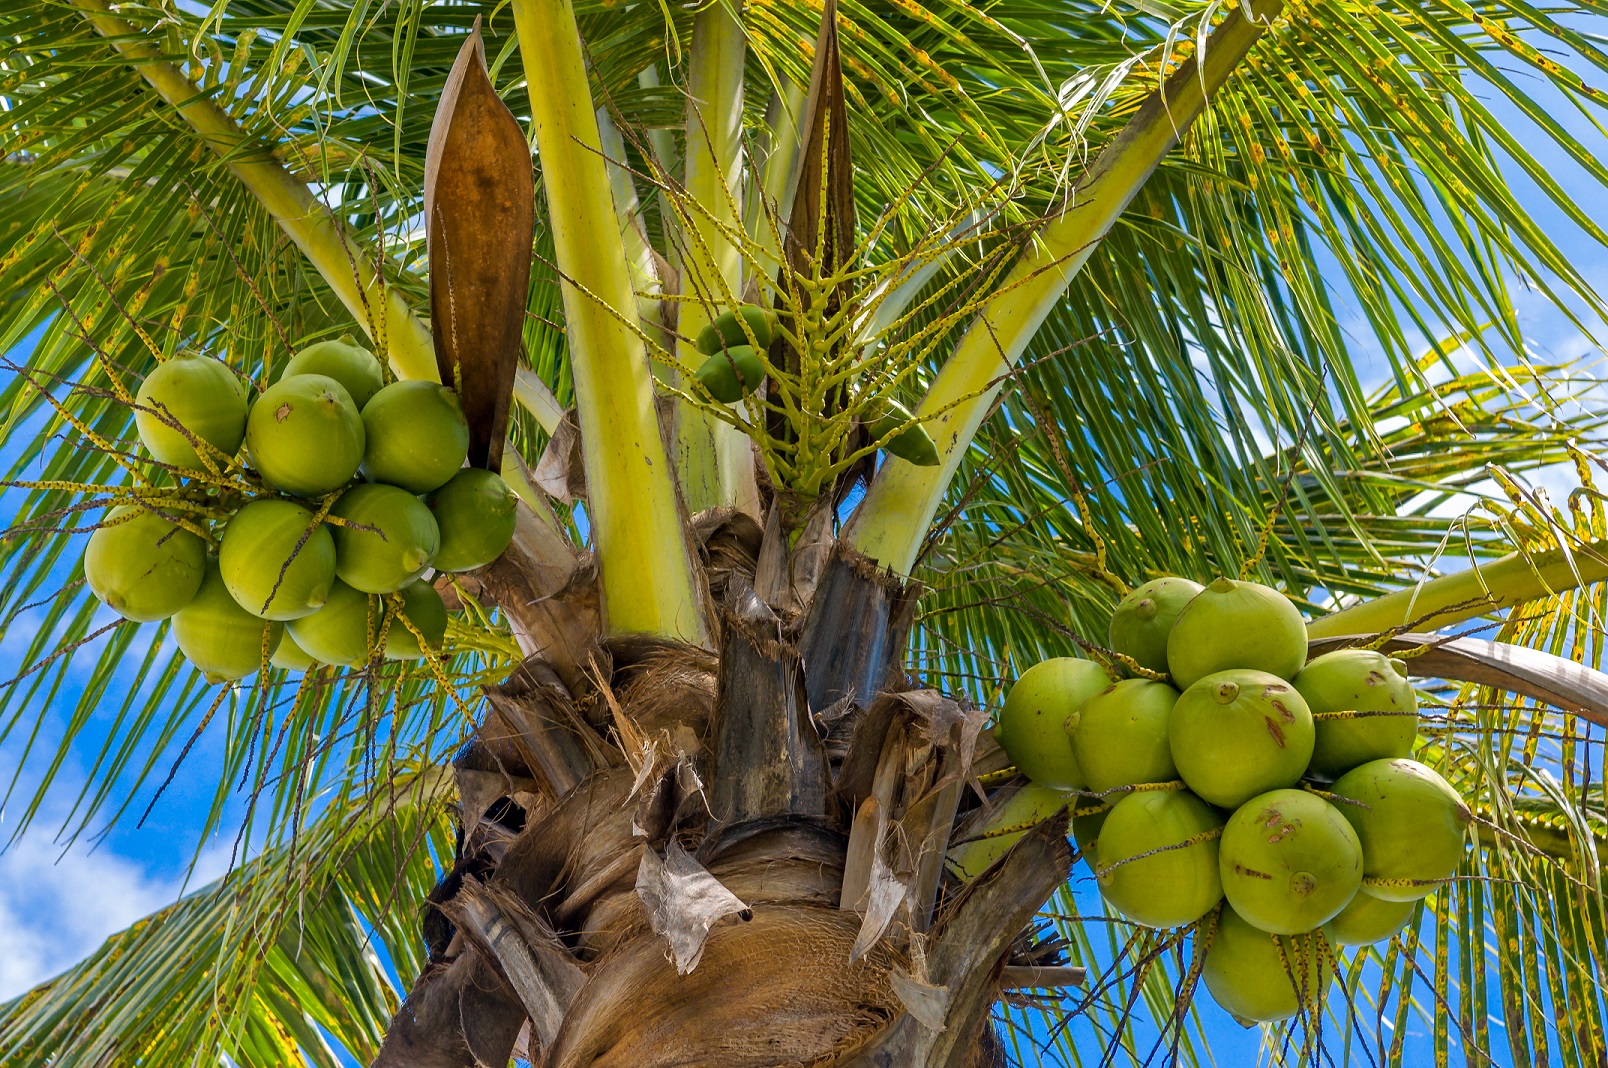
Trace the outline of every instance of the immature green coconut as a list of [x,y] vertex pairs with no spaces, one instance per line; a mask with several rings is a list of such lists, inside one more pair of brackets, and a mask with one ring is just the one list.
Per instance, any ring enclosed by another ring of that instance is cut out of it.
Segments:
[[384,657],[394,660],[416,660],[424,657],[424,648],[406,623],[410,623],[424,636],[426,648],[439,657],[448,622],[448,614],[441,596],[428,581],[415,581],[399,590],[403,603],[401,611],[390,623],[385,639]]
[[364,457],[365,431],[360,414],[344,388],[333,378],[316,374],[301,374],[283,378],[263,393],[251,409],[247,423],[246,442],[253,466],[269,484],[284,492],[300,496],[319,496],[342,486],[353,477]]
[[284,624],[255,617],[239,605],[227,589],[217,565],[209,562],[204,580],[195,598],[174,616],[172,627],[176,642],[188,660],[213,684],[241,679],[259,671],[265,646],[270,650],[280,643]]
[[883,401],[881,414],[867,422],[867,432],[872,441],[879,441],[903,425],[904,429],[888,440],[883,447],[887,452],[917,466],[937,466],[941,460],[935,443],[926,427],[913,421],[913,415],[905,406],[896,400],[890,398]]
[[1323,932],[1332,944],[1350,946],[1373,944],[1391,937],[1409,922],[1418,906],[1416,901],[1388,901],[1360,891],[1345,908],[1324,926]]
[[425,494],[443,485],[459,471],[468,455],[469,433],[466,418],[456,392],[438,383],[419,380],[396,381],[377,392],[361,411],[366,440],[361,469],[369,481],[389,483],[415,494]]
[[1274,1022],[1295,1016],[1305,1004],[1320,1004],[1334,976],[1331,951],[1320,933],[1292,936],[1276,936],[1257,929],[1225,905],[1220,915],[1203,963],[1202,978],[1213,999],[1243,1025]]
[[1181,577],[1168,576],[1149,581],[1134,589],[1121,600],[1115,610],[1109,627],[1108,645],[1112,650],[1131,657],[1143,667],[1159,672],[1168,672],[1167,641],[1175,621],[1184,608],[1204,588],[1199,584]]
[[317,342],[302,349],[291,358],[282,373],[281,378],[302,374],[319,374],[333,379],[343,385],[359,412],[384,385],[382,367],[370,350],[358,344],[351,334],[343,334],[338,339]]
[[1455,873],[1462,860],[1472,813],[1453,788],[1432,769],[1410,759],[1381,759],[1364,764],[1343,775],[1332,787],[1340,813],[1352,824],[1362,845],[1364,892],[1389,901],[1413,901],[1424,897]]
[[336,574],[340,580],[365,593],[392,593],[419,578],[430,565],[439,547],[439,531],[431,510],[416,496],[391,484],[367,483],[350,488],[332,508],[331,515],[346,522],[330,526],[336,550]]
[[1232,809],[1266,791],[1294,785],[1303,775],[1312,754],[1314,732],[1311,714],[1299,693],[1281,678],[1256,670],[1227,670],[1202,677],[1180,695],[1169,721],[1169,744],[1180,776],[1191,789],[1213,804]]
[[240,606],[263,619],[288,620],[310,615],[322,607],[336,575],[336,548],[327,525],[314,525],[314,513],[301,505],[281,499],[261,499],[247,504],[229,521],[222,538],[219,559],[223,580]]
[[1230,669],[1254,669],[1286,679],[1292,679],[1306,661],[1307,635],[1304,620],[1292,602],[1279,591],[1256,583],[1217,578],[1192,599],[1179,614],[1167,638],[1167,666],[1180,690],[1189,687],[1206,675]]
[[299,647],[319,662],[346,666],[360,666],[366,662],[377,638],[385,609],[381,598],[362,593],[337,579],[330,588],[327,602],[318,612],[289,621],[289,633]]
[[1076,807],[1077,795],[1051,789],[1028,781],[1003,798],[998,795],[990,799],[990,807],[957,831],[946,856],[946,866],[962,881],[970,882],[988,868],[1030,829],[1062,809]]
[[1089,792],[1103,793],[1134,784],[1168,782],[1179,778],[1169,743],[1169,720],[1179,693],[1166,683],[1138,678],[1119,681],[1087,699],[1069,722],[1072,747]]
[[[1330,779],[1369,761],[1409,756],[1418,732],[1416,693],[1406,676],[1405,663],[1370,650],[1347,649],[1316,656],[1292,681],[1315,716],[1315,741],[1311,770]],[[1355,717],[1338,715],[1350,712],[1373,713]]]
[[1227,821],[1220,844],[1219,859],[1225,898],[1240,916],[1262,931],[1286,935],[1305,934],[1334,918],[1356,895],[1362,879],[1362,850],[1355,831],[1335,807],[1316,795],[1301,790],[1283,789],[1261,794],[1242,805]]
[[202,585],[208,550],[204,539],[157,514],[131,504],[111,508],[90,538],[83,557],[86,582],[96,597],[126,619],[136,622],[152,622],[170,617],[190,602]]
[[744,304],[736,310],[723,313],[704,326],[695,339],[695,348],[704,355],[712,355],[724,348],[757,345],[761,349],[768,349],[775,337],[780,319],[774,311],[752,304]]
[[756,390],[765,376],[764,367],[755,349],[746,345],[734,345],[708,356],[695,372],[694,377],[715,400],[727,404],[734,403]]
[[1104,898],[1128,919],[1146,926],[1162,928],[1190,924],[1208,912],[1222,897],[1217,838],[1210,835],[1224,826],[1221,816],[1197,796],[1182,790],[1137,791],[1124,796],[1111,808],[1100,830],[1096,847],[1098,884]]
[[[224,459],[237,453],[246,431],[248,401],[246,387],[239,377],[220,361],[196,354],[180,354],[163,362],[144,380],[136,394],[135,423],[140,439],[151,455],[161,463],[188,469],[204,469],[192,439],[162,416],[166,415],[179,423],[193,438],[212,446]],[[217,464],[221,456],[213,455],[212,460]]]
[[270,659],[273,666],[292,671],[305,672],[318,666],[318,662],[298,646],[287,629],[281,635]]
[[473,570],[493,562],[504,552],[511,541],[516,527],[517,496],[505,481],[495,473],[477,468],[464,468],[426,498],[426,503],[436,521],[439,532],[439,547],[432,565],[439,571],[458,572]]
[[1067,722],[1087,699],[1110,685],[1110,679],[1099,665],[1087,660],[1065,657],[1042,661],[1021,674],[1008,695],[998,719],[995,736],[1017,769],[1040,785],[1059,790],[1077,790],[1085,786],[1067,730]]

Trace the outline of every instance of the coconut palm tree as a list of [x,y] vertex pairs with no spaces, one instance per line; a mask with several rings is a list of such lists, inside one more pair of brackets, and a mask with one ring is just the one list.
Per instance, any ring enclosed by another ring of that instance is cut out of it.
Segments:
[[[1394,939],[1331,957],[1338,984],[1263,1036],[1269,1057],[1292,1062],[1602,1063],[1608,1058],[1600,728],[1608,719],[1599,662],[1608,564],[1594,376],[1526,348],[1519,290],[1587,330],[1605,302],[1556,242],[1566,228],[1608,245],[1589,200],[1608,187],[1602,152],[1598,6],[1327,0],[709,5],[245,0],[203,3],[13,0],[3,6],[0,351],[28,350],[4,385],[10,473],[0,619],[25,649],[0,699],[0,738],[21,758],[7,795],[12,841],[55,812],[69,842],[142,817],[203,736],[223,750],[208,829],[239,833],[232,872],[113,937],[83,962],[0,1009],[4,1064],[747,1065],[956,1065],[1205,1061],[1223,1017],[1195,996],[1213,921],[1156,932],[1105,914],[1079,873],[1066,809],[1028,827],[987,822],[1022,781],[984,727],[1018,673],[1052,655],[1134,668],[1103,646],[1117,599],[1157,575],[1254,577],[1301,606],[1315,648],[1357,641],[1408,654],[1427,714],[1415,753],[1451,781],[1475,814],[1476,847]],[[521,498],[514,543],[489,567],[439,583],[454,610],[441,656],[209,684],[176,653],[169,628],[113,620],[84,587],[80,538],[107,504],[163,493],[205,515],[221,501],[136,453],[130,394],[157,363],[192,348],[216,354],[261,389],[304,342],[362,332],[395,376],[453,383],[472,423],[471,463],[504,473]],[[722,404],[700,378],[699,332],[745,300],[780,313],[761,388]],[[944,865],[967,837],[999,846],[981,874]],[[1531,478],[1571,464],[1580,487],[1558,508]],[[76,797],[60,771],[72,753],[92,767]]]

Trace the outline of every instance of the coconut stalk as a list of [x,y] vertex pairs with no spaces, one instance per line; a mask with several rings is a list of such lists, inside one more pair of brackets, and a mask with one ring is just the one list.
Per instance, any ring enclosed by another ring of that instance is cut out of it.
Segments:
[[[700,330],[730,302],[742,297],[742,259],[730,236],[740,228],[743,157],[742,126],[746,40],[740,20],[723,3],[706,6],[694,19],[686,116],[685,196],[699,207],[684,220],[681,247],[683,301],[680,307],[678,356],[685,365],[697,366],[703,359],[691,343]],[[693,512],[730,504],[758,517],[759,504],[750,439],[734,427],[684,402],[677,405],[675,439],[677,467],[687,508]]]
[[574,12],[568,0],[515,0],[513,9],[527,81],[562,290],[589,493],[588,516],[600,560],[608,631],[655,635],[702,643],[705,631],[671,469],[660,437],[646,349],[635,327],[637,309],[612,198]]
[[1248,3],[1233,10],[1191,57],[1170,74],[1106,148],[1027,244],[1021,258],[1001,283],[999,292],[984,306],[934,380],[916,414],[938,445],[940,464],[922,468],[890,456],[849,524],[848,539],[854,548],[887,567],[908,575],[940,502],[979,426],[990,410],[1006,376],[1105,235],[1169,151],[1204,112],[1211,95],[1220,89],[1282,8],[1282,0],[1263,0],[1251,16]]
[[1542,553],[1512,553],[1495,560],[1382,595],[1311,621],[1307,627],[1310,638],[1323,638],[1352,634],[1380,634],[1405,628],[1437,630],[1608,578],[1608,541],[1596,541],[1568,550],[1561,548]]

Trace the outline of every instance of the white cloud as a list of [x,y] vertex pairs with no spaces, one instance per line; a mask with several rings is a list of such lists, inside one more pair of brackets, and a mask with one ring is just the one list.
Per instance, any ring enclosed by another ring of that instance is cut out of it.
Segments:
[[[183,875],[165,879],[139,862],[108,850],[76,845],[65,854],[42,833],[26,834],[0,856],[0,1001],[15,997],[87,956],[111,935],[177,899],[186,887]],[[229,843],[204,850],[187,887],[193,890],[222,875],[229,863]]]

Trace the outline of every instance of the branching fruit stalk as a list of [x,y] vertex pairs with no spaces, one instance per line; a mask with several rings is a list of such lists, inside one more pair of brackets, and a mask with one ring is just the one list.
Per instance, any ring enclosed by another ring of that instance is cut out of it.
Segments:
[[1160,162],[1196,120],[1282,8],[1282,0],[1258,0],[1252,13],[1248,3],[1234,10],[1208,37],[1200,53],[1183,63],[1145,103],[1097,159],[1032,240],[1021,259],[1001,283],[1000,293],[983,308],[935,379],[917,413],[939,447],[940,465],[920,468],[895,458],[886,462],[849,526],[848,539],[855,548],[900,573],[908,573],[949,482],[999,391],[1003,377],[1013,368],[1044,320],[1106,234]]
[[530,96],[562,290],[589,493],[588,517],[599,557],[609,630],[616,633],[639,633],[703,642],[704,627],[669,460],[659,434],[651,376],[643,340],[631,327],[638,311],[612,198],[574,12],[568,0],[515,0],[513,9]]

